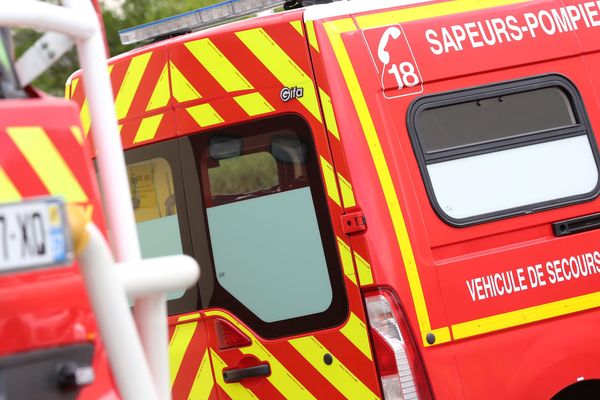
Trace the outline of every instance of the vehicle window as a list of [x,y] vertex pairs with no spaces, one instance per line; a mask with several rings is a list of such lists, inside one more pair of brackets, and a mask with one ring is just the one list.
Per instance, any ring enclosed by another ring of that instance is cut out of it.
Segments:
[[262,336],[273,337],[337,325],[344,320],[347,306],[343,289],[343,280],[338,262],[319,172],[308,127],[298,117],[286,117],[235,128],[236,136],[228,132],[193,138],[203,191],[202,195],[214,272],[211,284],[213,294],[205,306],[228,308]]
[[[165,158],[154,158],[147,160],[126,165],[130,184],[131,195],[143,259],[161,256],[183,254],[181,239],[179,232],[179,228],[173,183],[172,170]],[[185,291],[170,292],[167,297],[169,300],[180,298]]]
[[532,79],[422,98],[411,106],[409,128],[414,147],[432,204],[442,219],[453,225],[465,225],[544,209],[591,199],[598,194],[598,159],[596,145],[579,94],[570,82],[560,76],[546,76]]
[[208,169],[210,188],[211,195],[226,195],[246,193],[250,193],[268,189],[278,184],[277,168],[276,161],[270,152],[259,152],[220,160],[218,165]]
[[[142,258],[148,258],[181,254],[194,255],[189,231],[188,218],[183,179],[181,174],[179,144],[176,139],[153,144],[149,144],[125,151],[125,157],[133,207],[140,244]],[[170,315],[196,311],[199,307],[199,289],[196,284],[187,290],[175,291],[167,294],[167,307]]]

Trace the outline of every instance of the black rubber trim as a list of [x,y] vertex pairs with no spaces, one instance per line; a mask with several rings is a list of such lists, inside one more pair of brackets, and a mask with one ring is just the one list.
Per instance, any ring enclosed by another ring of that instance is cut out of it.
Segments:
[[600,229],[600,213],[595,213],[597,214],[593,214],[575,218],[559,221],[552,224],[554,235],[558,237],[571,235],[596,229]]
[[232,369],[223,371],[223,378],[226,383],[232,383],[239,382],[244,379],[256,377],[265,377],[271,374],[270,366],[267,364],[260,364],[260,365],[244,368]]
[[[592,190],[585,194],[547,201],[460,219],[453,218],[444,212],[437,201],[427,169],[427,164],[497,151],[502,149],[520,147],[532,144],[552,141],[585,134],[588,138],[597,168],[600,173],[600,158],[595,137],[581,97],[575,85],[565,76],[558,74],[547,74],[512,81],[489,84],[483,86],[424,96],[413,101],[409,107],[407,115],[407,127],[412,145],[429,200],[436,214],[447,224],[454,227],[464,227],[507,218],[584,202],[592,200],[600,194],[600,178]],[[545,88],[560,87],[568,97],[578,124],[565,128],[559,128],[541,132],[537,132],[514,138],[509,138],[479,145],[427,153],[423,149],[419,140],[418,131],[420,114],[427,109],[497,96]]]

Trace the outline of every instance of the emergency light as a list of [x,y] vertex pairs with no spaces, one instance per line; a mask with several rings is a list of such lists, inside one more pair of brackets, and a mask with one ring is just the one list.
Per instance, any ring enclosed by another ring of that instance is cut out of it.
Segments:
[[123,45],[133,44],[162,37],[171,36],[214,26],[230,20],[254,14],[283,5],[287,1],[281,0],[228,0],[223,2],[152,22],[119,31],[119,36]]

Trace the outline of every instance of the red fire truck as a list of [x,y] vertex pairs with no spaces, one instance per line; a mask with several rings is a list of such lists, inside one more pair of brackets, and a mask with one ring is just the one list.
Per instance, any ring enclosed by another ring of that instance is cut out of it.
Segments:
[[[199,30],[226,14],[238,15],[252,9],[247,1],[231,1],[123,31],[124,42],[154,41],[110,60],[108,65],[143,253],[148,256],[183,253],[194,256],[205,269],[196,288],[170,294],[170,381],[173,398],[248,399],[460,399],[500,399],[597,398],[600,392],[600,345],[593,339],[600,326],[600,194],[597,134],[600,124],[600,2],[581,0],[466,0],[353,1],[302,8]],[[67,85],[67,95],[80,104],[85,136],[91,129],[86,96],[78,73]]]
[[[0,400],[135,399],[168,399],[167,332],[164,292],[187,287],[197,279],[199,268],[191,258],[157,258],[141,261],[134,253],[139,250],[110,88],[100,27],[91,2],[65,0],[63,6],[34,1],[3,2],[0,14]],[[109,165],[100,169],[105,206],[101,204],[89,146],[83,137],[77,105],[71,101],[48,97],[25,83],[43,70],[45,57],[35,64],[36,49],[42,49],[42,57],[58,49],[64,50],[77,41],[80,63],[88,80],[87,88],[90,108],[100,123],[94,123],[99,164]],[[24,26],[52,31],[41,38],[21,63],[13,63],[9,30],[10,26]],[[111,240],[129,248],[129,254],[108,248],[106,225],[110,226]],[[132,317],[126,294],[135,299],[137,330]],[[118,193],[126,194],[120,201]]]

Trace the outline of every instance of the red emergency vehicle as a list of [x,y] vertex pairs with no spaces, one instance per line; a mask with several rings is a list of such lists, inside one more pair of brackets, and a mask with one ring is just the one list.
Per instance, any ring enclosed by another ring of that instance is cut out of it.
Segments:
[[[122,32],[127,42],[168,37],[111,59],[109,68],[142,249],[148,255],[183,253],[193,255],[205,269],[197,287],[170,295],[171,390],[174,398],[247,399],[431,399],[532,399],[597,397],[600,392],[600,346],[594,338],[600,326],[600,215],[597,132],[600,125],[600,2],[581,0],[353,1],[298,9],[172,37],[214,22],[215,15],[238,2],[232,1]],[[80,78],[74,74],[66,93],[79,103],[86,136],[90,122]]]
[[[100,27],[91,2],[65,0],[63,6],[34,1],[4,3],[0,16],[0,400],[135,399],[168,399],[167,338],[165,291],[186,287],[197,279],[199,268],[191,258],[163,258],[140,261],[135,259],[135,250],[139,252],[124,163],[114,153],[121,154],[108,75],[104,67],[106,61]],[[101,204],[89,144],[84,140],[77,104],[68,100],[51,98],[27,84],[63,51],[77,40],[79,61],[88,80],[90,108],[97,117],[93,130],[101,135],[96,140],[97,149],[108,155],[109,168],[100,171],[100,177],[112,184],[103,193],[106,208]],[[50,30],[17,63],[13,62],[9,26],[23,26]],[[133,233],[129,259],[107,247],[103,210],[118,218],[108,219],[112,239],[128,245],[120,236],[129,229]],[[131,314],[126,294],[138,302],[147,302],[137,314],[138,330]],[[118,208],[110,207],[120,189],[125,195]],[[152,331],[145,329],[151,319]],[[173,281],[173,266],[178,270]]]

